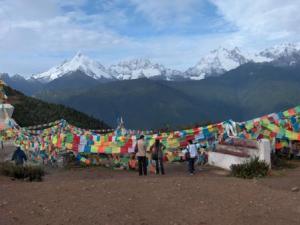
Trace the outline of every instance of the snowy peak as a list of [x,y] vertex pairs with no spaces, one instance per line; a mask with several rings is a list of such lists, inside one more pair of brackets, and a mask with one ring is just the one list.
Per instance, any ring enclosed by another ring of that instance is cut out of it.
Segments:
[[237,47],[232,49],[228,49],[219,47],[218,49],[212,51],[207,55],[201,58],[199,62],[193,67],[189,68],[185,73],[188,78],[195,80],[200,80],[205,78],[209,76],[217,76],[222,74],[243,64],[248,62],[249,61],[241,52]]
[[239,48],[236,47],[230,50],[224,48],[220,48],[211,52],[211,54],[207,56],[207,59],[212,61],[215,62],[219,62],[221,67],[225,70],[227,71],[230,70],[235,67],[245,63],[249,61],[247,60],[241,52]]
[[167,80],[174,80],[173,75],[177,75],[178,71],[167,69],[162,65],[161,64],[153,63],[148,59],[131,59],[133,60],[125,61],[121,62],[116,65],[114,65],[110,66],[109,71],[113,76],[120,80],[126,80],[142,78],[150,78],[160,77]]
[[140,58],[136,58],[138,59],[134,59],[120,62],[120,63],[117,64],[120,66],[127,66],[133,69],[143,68],[155,65],[148,59]]
[[39,80],[46,83],[73,72],[80,71],[89,76],[95,79],[108,79],[106,80],[115,79],[106,71],[105,67],[98,62],[91,59],[84,55],[80,52],[78,52],[71,60],[67,60],[58,66],[54,67],[47,71],[43,73],[37,74],[32,76],[32,78]]
[[275,60],[281,57],[286,57],[291,56],[294,54],[299,54],[300,50],[300,43],[284,43],[284,44],[273,46],[275,47],[268,48],[261,52],[259,54],[262,56]]
[[177,80],[184,80],[188,79],[195,80],[200,80],[212,76],[219,76],[230,70],[234,69],[246,63],[251,62],[260,63],[269,62],[277,66],[291,66],[296,64],[300,64],[300,43],[286,43],[269,48],[268,48],[260,52],[251,53],[243,52],[237,47],[230,49],[220,47],[210,52],[201,58],[196,65],[183,72],[167,68],[163,65],[158,63],[154,63],[148,59],[141,58],[124,61],[106,68],[98,62],[91,59],[79,52],[70,60],[66,60],[61,64],[43,73],[32,76],[32,78],[41,82],[48,82],[63,76],[79,71],[97,80],[103,80],[107,81],[114,80],[128,80],[142,78],[156,79],[172,81]]
[[290,66],[299,65],[300,63],[300,43],[284,43],[286,44],[277,45],[273,47],[266,49],[258,54],[262,56],[266,57],[272,61],[272,64],[279,66]]

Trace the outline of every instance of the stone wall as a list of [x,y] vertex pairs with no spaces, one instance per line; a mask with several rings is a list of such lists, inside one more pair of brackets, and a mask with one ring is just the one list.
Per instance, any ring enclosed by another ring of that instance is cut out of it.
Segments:
[[208,164],[228,170],[230,170],[231,164],[241,164],[254,157],[258,157],[261,160],[263,160],[271,166],[271,151],[270,140],[264,139],[258,141],[233,138],[228,143],[217,144],[216,151],[208,152]]

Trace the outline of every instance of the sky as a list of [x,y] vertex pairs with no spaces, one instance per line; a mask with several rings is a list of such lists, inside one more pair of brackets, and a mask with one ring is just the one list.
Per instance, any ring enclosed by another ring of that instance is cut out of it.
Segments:
[[46,71],[51,67],[71,58],[79,51],[107,66],[126,60],[137,58],[147,58],[157,63],[161,63],[170,68],[184,70],[196,64],[202,56],[219,47],[232,48],[237,46],[247,51],[257,51],[278,44],[289,42],[298,42],[300,38],[300,0],[294,0],[136,0],[0,0],[0,72],[6,72],[12,75],[17,73],[26,76]]

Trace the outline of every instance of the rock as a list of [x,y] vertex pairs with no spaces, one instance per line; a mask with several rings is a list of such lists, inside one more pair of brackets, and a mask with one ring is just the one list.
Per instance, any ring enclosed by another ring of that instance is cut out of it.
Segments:
[[299,187],[296,186],[292,188],[291,191],[294,192],[299,192],[300,188],[299,190]]

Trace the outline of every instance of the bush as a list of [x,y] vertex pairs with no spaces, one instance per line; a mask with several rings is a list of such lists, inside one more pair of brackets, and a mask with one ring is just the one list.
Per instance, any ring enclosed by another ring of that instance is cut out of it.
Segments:
[[0,174],[18,179],[25,179],[31,181],[42,181],[42,177],[46,174],[41,166],[26,165],[24,166],[18,166],[12,163],[8,162],[4,163],[3,162],[0,166]]
[[231,175],[237,177],[247,179],[251,179],[257,177],[263,177],[267,176],[269,170],[269,166],[265,161],[261,161],[256,157],[257,158],[252,158],[250,161],[243,164],[239,164],[233,165],[231,167]]

